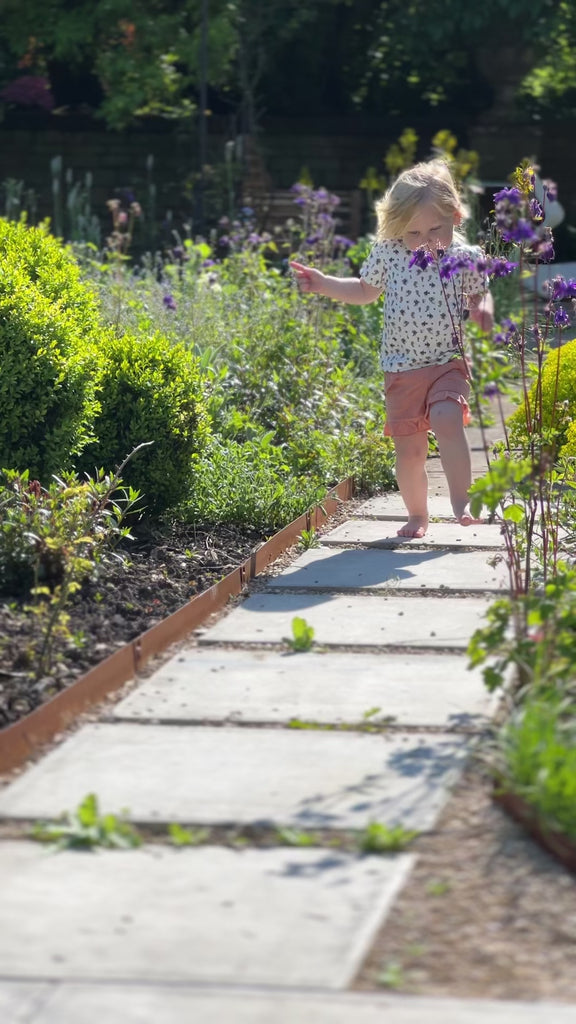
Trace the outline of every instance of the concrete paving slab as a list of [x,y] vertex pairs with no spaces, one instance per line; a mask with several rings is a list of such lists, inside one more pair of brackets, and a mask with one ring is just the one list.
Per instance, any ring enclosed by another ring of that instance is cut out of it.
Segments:
[[45,1003],[52,990],[52,985],[44,983],[34,983],[6,980],[0,979],[0,1020],[5,1024],[29,1024],[39,1018],[35,1015]]
[[62,983],[57,986],[49,1003],[41,1014],[34,1017],[30,1024],[110,1024],[259,1024],[303,1024],[312,1020],[317,1024],[488,1024],[541,1024],[545,1020],[557,1024],[576,1024],[576,1007],[559,1003],[453,999],[361,993],[291,993],[282,988],[265,991],[236,988],[213,991],[185,986],[103,985]]
[[460,655],[345,653],[297,653],[193,650],[176,655],[116,706],[112,713],[116,719],[161,722],[211,721],[264,722],[288,722],[293,718],[324,723],[362,723],[368,710],[380,709],[369,720],[392,719],[396,724],[460,728],[481,727],[486,724],[492,701],[484,686],[480,670],[467,671],[467,658]]
[[119,813],[125,808],[133,822],[145,823],[194,822],[199,824],[293,826],[304,828],[363,828],[371,819],[421,830],[431,828],[447,797],[446,788],[457,780],[470,747],[462,735],[395,733],[373,734],[316,730],[233,727],[175,727],[122,723],[87,725],[0,792],[0,816],[11,819],[55,818],[76,808],[87,793],[96,792],[103,812]]
[[465,650],[474,630],[486,624],[484,616],[491,602],[490,598],[468,597],[418,597],[408,593],[404,596],[381,594],[376,596],[358,595],[259,593],[248,598],[200,637],[200,644],[227,642],[242,643],[279,643],[290,635],[293,616],[303,617],[315,629],[315,642],[336,647],[384,645],[417,648],[440,648]]
[[476,524],[467,528],[455,523],[445,522],[434,522],[430,524],[426,535],[422,538],[408,538],[398,537],[397,533],[405,520],[392,520],[384,521],[372,519],[354,519],[343,523],[333,530],[322,535],[321,542],[322,546],[364,545],[387,548],[396,547],[415,547],[468,548],[503,549],[503,539],[498,525]]
[[[385,494],[372,497],[356,509],[351,515],[355,518],[364,518],[368,517],[404,521],[408,518],[403,500],[398,492],[390,492]],[[444,495],[432,495],[429,500],[429,513],[431,518],[454,520],[454,515],[449,498]]]
[[292,588],[328,589],[332,591],[405,589],[422,591],[431,590],[444,590],[474,593],[502,593],[510,587],[508,570],[503,558],[495,567],[488,563],[494,556],[481,551],[393,550],[328,549],[321,547],[304,552],[278,576],[268,578],[267,589]]
[[[351,981],[387,911],[412,866],[414,855],[358,856],[325,849],[232,850],[216,847],[177,850],[153,845],[135,851],[64,852],[54,855],[39,847],[33,861],[25,857],[23,869],[4,872],[0,846],[0,875],[4,881],[0,910],[0,962],[6,975],[42,979],[202,982],[343,988]],[[87,1023],[82,1012],[75,1020]]]

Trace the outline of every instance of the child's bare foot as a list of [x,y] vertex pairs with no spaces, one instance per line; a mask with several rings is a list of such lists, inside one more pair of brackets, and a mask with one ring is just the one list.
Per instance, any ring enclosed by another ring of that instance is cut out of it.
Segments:
[[414,538],[420,538],[425,536],[428,525],[428,516],[411,516],[405,525],[404,525],[397,531],[397,535],[401,537]]
[[472,515],[469,504],[467,503],[462,506],[454,505],[453,509],[455,517],[462,526],[467,527],[475,523],[482,522]]

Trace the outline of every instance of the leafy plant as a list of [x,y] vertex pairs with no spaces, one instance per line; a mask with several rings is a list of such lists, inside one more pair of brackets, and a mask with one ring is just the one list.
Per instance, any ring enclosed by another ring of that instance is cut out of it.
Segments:
[[292,828],[280,828],[277,832],[278,838],[283,844],[288,846],[303,847],[313,846],[318,844],[317,836],[313,833]]
[[308,530],[304,528],[298,538],[299,545],[302,550],[307,550],[319,547],[320,545],[320,540],[315,529],[313,527]]
[[498,785],[503,789],[521,796],[534,810],[543,826],[559,831],[570,838],[576,839],[576,702],[549,691],[545,694],[530,696],[502,728],[498,737],[498,751],[494,766]]
[[401,825],[390,827],[383,823],[373,821],[368,824],[359,837],[359,848],[365,853],[386,853],[404,850],[419,834],[415,831],[406,829]]
[[292,637],[285,640],[294,652],[303,652],[311,650],[314,642],[314,628],[308,624],[304,618],[298,616],[294,616],[291,623],[292,631]]
[[101,409],[94,422],[94,429],[97,439],[87,447],[77,466],[88,473],[94,465],[108,467],[118,465],[129,451],[147,443],[151,445],[136,456],[126,468],[125,483],[141,491],[148,513],[158,514],[186,499],[192,488],[194,479],[193,456],[203,449],[210,433],[204,400],[203,383],[196,358],[182,345],[173,343],[160,332],[148,334],[128,333],[118,337],[109,332],[101,343],[100,401]]
[[376,980],[382,986],[395,990],[402,988],[406,982],[406,978],[404,968],[398,963],[394,961],[389,961],[384,965],[384,969],[379,973]]
[[91,793],[86,796],[73,813],[65,813],[58,822],[39,822],[32,827],[31,836],[38,841],[54,844],[57,849],[93,849],[99,847],[118,849],[129,849],[141,845],[141,840],[135,829],[124,819],[113,814],[100,814],[97,795]]
[[68,630],[69,615],[67,607],[85,579],[91,575],[99,563],[112,556],[116,544],[131,537],[122,520],[134,509],[138,499],[138,493],[120,487],[122,466],[115,476],[107,476],[101,471],[96,477],[81,481],[72,473],[55,479],[47,490],[37,481],[30,481],[28,473],[4,472],[5,484],[0,487],[0,507],[2,514],[0,525],[0,590],[30,592],[35,602],[24,609],[34,620],[36,627],[27,650],[27,662],[35,678],[45,676],[51,669],[56,640],[72,640]]
[[0,466],[29,471],[31,475],[46,483],[53,474],[71,468],[74,459],[91,437],[91,426],[98,408],[96,392],[98,383],[96,350],[102,334],[94,292],[80,277],[79,269],[72,255],[48,233],[47,225],[29,229],[25,224],[0,220],[0,348],[2,355],[0,362]]
[[187,829],[176,823],[171,823],[168,827],[168,833],[171,843],[175,846],[180,847],[193,846],[201,844],[208,838],[209,834],[208,829]]

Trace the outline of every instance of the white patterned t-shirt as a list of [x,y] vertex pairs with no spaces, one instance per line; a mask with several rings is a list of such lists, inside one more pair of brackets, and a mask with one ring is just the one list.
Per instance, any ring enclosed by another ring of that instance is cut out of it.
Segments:
[[[393,372],[419,368],[430,365],[441,365],[461,355],[455,338],[466,315],[468,296],[482,294],[487,290],[486,275],[474,268],[460,271],[450,280],[442,282],[436,260],[424,269],[408,265],[414,254],[400,239],[387,239],[376,242],[361,268],[359,276],[370,285],[384,292],[383,316],[384,320],[381,347],[381,365],[386,372]],[[446,250],[446,256],[464,255],[476,260],[482,255],[479,247],[455,241]]]

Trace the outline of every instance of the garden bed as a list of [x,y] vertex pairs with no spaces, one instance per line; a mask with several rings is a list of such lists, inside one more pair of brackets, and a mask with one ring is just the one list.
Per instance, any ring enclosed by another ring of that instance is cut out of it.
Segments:
[[543,823],[530,805],[523,799],[515,793],[496,790],[493,795],[493,799],[516,821],[521,824],[533,839],[544,849],[553,856],[570,871],[576,874],[576,843],[561,833],[548,827]]
[[23,604],[5,598],[0,606],[0,728],[13,724],[62,691],[91,668],[186,604],[190,599],[208,589],[242,562],[264,538],[261,533],[240,527],[220,526],[205,530],[179,525],[146,541],[132,545],[128,548],[129,566],[111,560],[99,566],[97,578],[87,582],[69,606],[68,638],[59,639],[50,673],[36,680],[31,665],[31,650],[39,637],[35,615],[25,611]]

